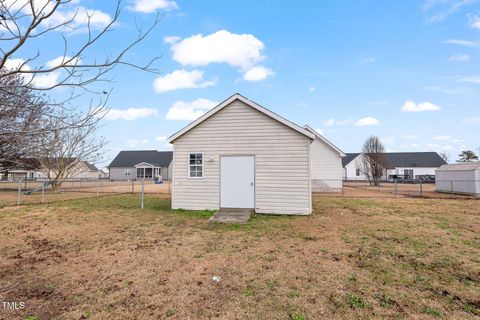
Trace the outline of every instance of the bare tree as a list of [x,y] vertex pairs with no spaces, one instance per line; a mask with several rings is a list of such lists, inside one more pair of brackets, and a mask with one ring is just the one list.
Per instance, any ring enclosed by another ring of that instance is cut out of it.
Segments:
[[441,152],[440,154],[439,152],[439,156],[447,163],[449,163],[450,159],[450,155],[449,154],[445,152]]
[[[101,149],[105,144],[105,140],[101,137],[97,137],[96,132],[98,128],[98,122],[92,119],[88,122],[78,127],[63,128],[60,130],[54,130],[49,133],[47,142],[39,159],[42,169],[51,183],[54,191],[58,191],[64,181],[78,174],[78,166],[84,161],[93,163],[101,159]],[[53,127],[58,126],[63,126],[63,122],[55,118],[49,125]],[[76,115],[76,117],[81,117],[81,115]]]
[[[0,0],[0,62],[1,77],[22,76],[25,81],[21,84],[11,84],[43,92],[47,92],[60,87],[68,88],[70,92],[64,101],[52,103],[51,108],[64,109],[72,105],[71,101],[81,96],[94,94],[97,98],[91,102],[89,109],[82,118],[74,117],[66,117],[62,119],[63,127],[74,126],[80,126],[91,118],[98,118],[101,114],[105,115],[105,105],[110,89],[104,85],[112,80],[109,76],[112,70],[121,65],[148,72],[159,73],[152,65],[160,56],[155,56],[147,62],[141,65],[129,61],[125,59],[126,54],[135,46],[142,42],[153,29],[158,25],[162,17],[158,12],[151,25],[144,29],[136,24],[137,36],[129,42],[120,50],[100,57],[92,53],[93,49],[98,48],[102,39],[106,38],[118,21],[121,11],[122,0],[111,1],[115,4],[110,15],[98,11],[86,9],[77,5],[75,0]],[[40,50],[26,57],[25,48],[39,48],[39,41],[47,36],[51,42],[53,47],[59,45],[63,47],[60,56],[46,58]],[[77,30],[83,28],[81,35],[77,35],[76,40],[83,35],[83,41],[72,43],[67,33]],[[100,27],[97,22],[100,14],[105,23]],[[9,85],[3,84],[0,90],[11,91]],[[55,81],[39,81],[49,76]],[[0,134],[6,132],[5,128],[0,127]],[[39,63],[39,59],[50,62]],[[22,58],[18,57],[21,52]]]
[[376,136],[370,136],[365,142],[362,148],[361,166],[363,173],[367,178],[370,183],[376,186],[380,185],[380,181],[385,172],[386,168],[388,167],[388,163],[384,147],[380,139]]
[[29,160],[36,151],[41,148],[45,133],[51,129],[47,127],[48,121],[46,115],[51,114],[51,109],[45,96],[33,91],[27,87],[23,86],[23,78],[19,75],[0,76],[0,127],[4,131],[0,136],[0,171],[7,171],[13,167],[24,166]]

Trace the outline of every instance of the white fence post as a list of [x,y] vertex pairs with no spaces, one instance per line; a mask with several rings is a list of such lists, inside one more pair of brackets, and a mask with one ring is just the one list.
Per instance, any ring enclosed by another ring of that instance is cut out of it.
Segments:
[[18,189],[17,198],[16,205],[19,206],[20,204],[20,198],[21,188],[21,184],[22,182],[20,178],[18,184]]
[[144,209],[144,177],[142,178],[141,193],[141,209]]

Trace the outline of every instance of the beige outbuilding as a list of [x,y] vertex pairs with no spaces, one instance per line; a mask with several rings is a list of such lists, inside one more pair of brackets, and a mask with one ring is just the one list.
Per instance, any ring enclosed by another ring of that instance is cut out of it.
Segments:
[[251,209],[258,213],[307,215],[312,212],[311,185],[311,144],[317,138],[314,133],[293,123],[239,94],[235,94],[170,137],[169,142],[173,144],[174,151],[173,160],[172,208],[196,210],[227,208],[242,208]]

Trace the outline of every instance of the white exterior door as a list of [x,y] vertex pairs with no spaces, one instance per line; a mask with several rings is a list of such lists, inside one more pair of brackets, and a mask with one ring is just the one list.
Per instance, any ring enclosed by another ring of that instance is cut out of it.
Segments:
[[254,208],[254,196],[255,192],[254,177],[254,156],[221,156],[221,208]]

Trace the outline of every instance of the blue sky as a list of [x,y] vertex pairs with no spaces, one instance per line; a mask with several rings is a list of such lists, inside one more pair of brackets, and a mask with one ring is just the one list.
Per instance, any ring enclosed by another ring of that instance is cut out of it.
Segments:
[[[123,4],[124,9],[115,30],[97,48],[88,53],[88,58],[103,57],[135,37],[134,21],[146,26],[153,21],[156,10],[166,13],[163,20],[147,39],[128,54],[127,60],[142,63],[155,56],[162,56],[156,65],[162,74],[145,73],[122,67],[112,73],[113,83],[101,85],[113,90],[108,106],[112,109],[100,131],[109,140],[103,164],[108,163],[120,149],[170,149],[165,139],[218,102],[238,92],[298,124],[309,124],[346,152],[357,152],[366,138],[371,135],[379,135],[389,151],[446,151],[455,161],[460,150],[469,149],[480,151],[480,2],[472,0],[374,1],[233,1],[131,0]],[[55,58],[60,46],[56,34],[19,53],[27,55],[41,48],[45,61]],[[75,5],[112,15],[111,1],[80,0]],[[66,35],[74,43],[84,38],[82,31]]]

